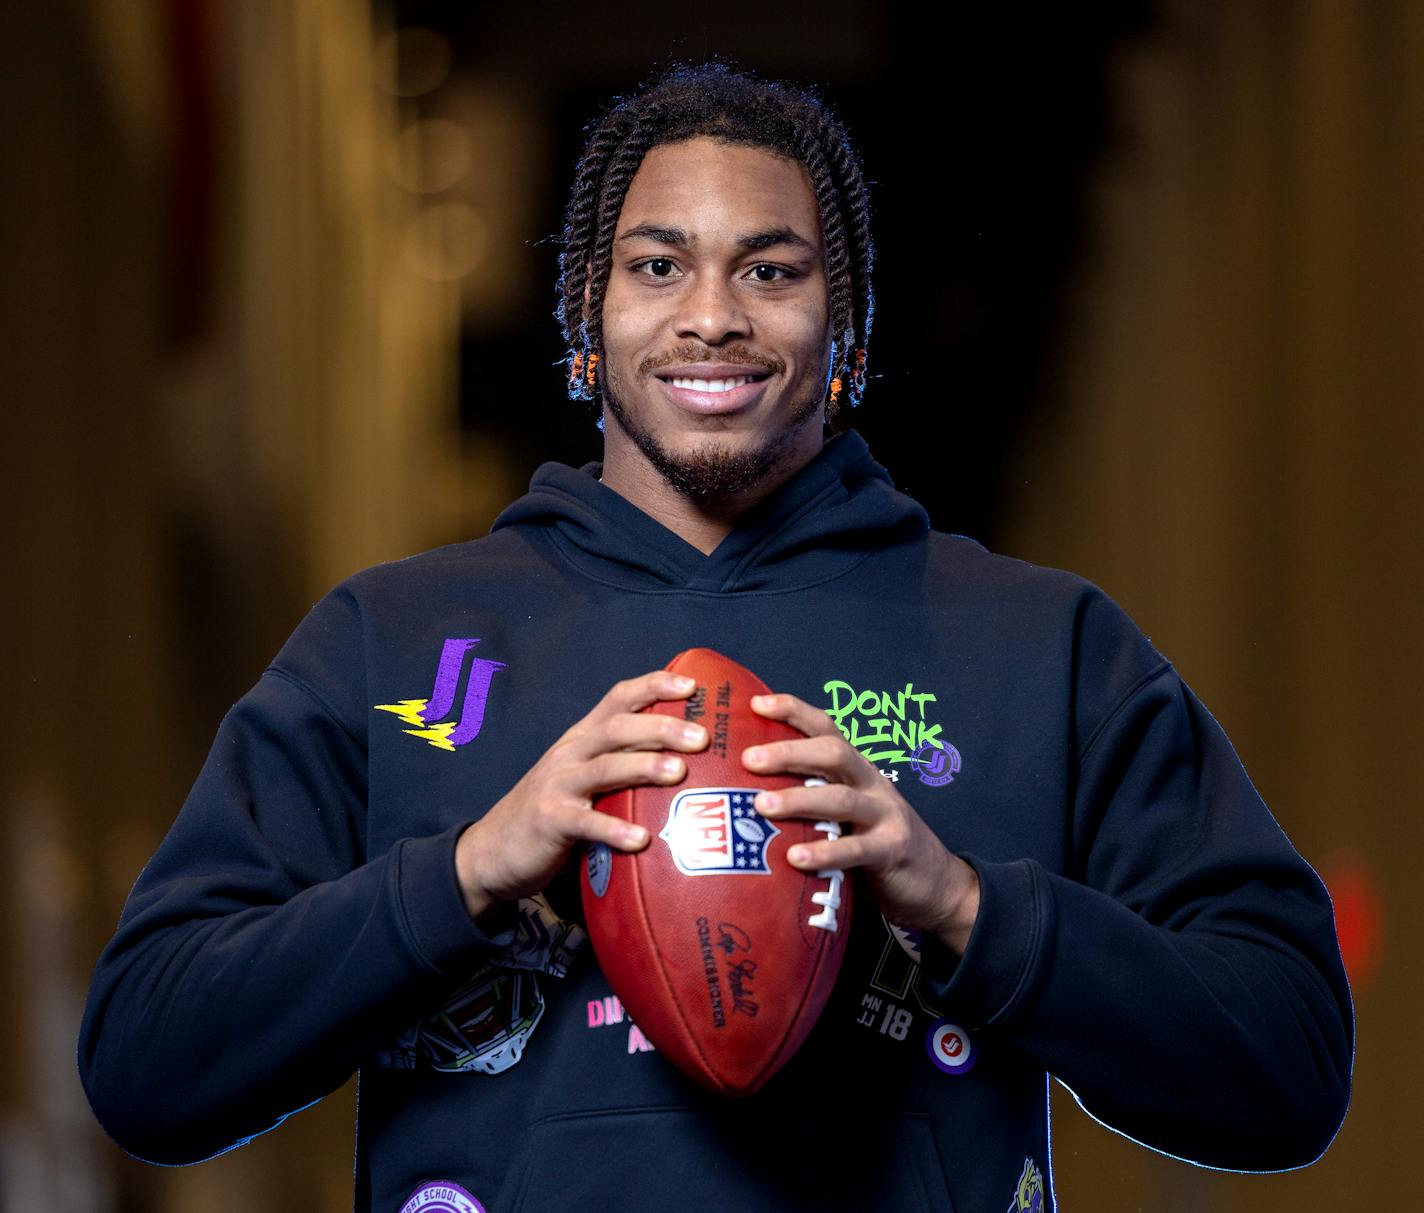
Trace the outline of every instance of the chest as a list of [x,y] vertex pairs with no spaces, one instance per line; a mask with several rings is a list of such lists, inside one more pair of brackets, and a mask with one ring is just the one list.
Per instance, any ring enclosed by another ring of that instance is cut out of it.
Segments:
[[851,588],[839,594],[749,596],[746,602],[711,596],[602,595],[595,586],[583,593],[504,604],[498,613],[482,611],[476,602],[389,633],[369,656],[367,719],[369,752],[368,854],[379,854],[401,838],[435,833],[488,812],[567,729],[593,710],[614,682],[664,666],[677,652],[700,645],[717,649],[757,673],[774,690],[788,692],[827,712],[845,738],[951,847],[993,858],[1035,857],[1055,871],[1065,864],[1071,781],[1067,686],[1049,670],[1032,680],[1009,673],[1018,663],[993,637],[943,618],[921,595],[871,604]]

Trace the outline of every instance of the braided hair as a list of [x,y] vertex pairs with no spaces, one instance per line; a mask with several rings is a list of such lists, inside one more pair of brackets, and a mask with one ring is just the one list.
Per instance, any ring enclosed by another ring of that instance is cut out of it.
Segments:
[[828,417],[844,399],[857,406],[864,391],[866,354],[873,313],[871,270],[874,255],[869,223],[869,197],[858,159],[843,125],[813,92],[783,83],[762,81],[718,61],[697,65],[674,64],[650,88],[619,103],[592,128],[579,161],[564,224],[556,314],[568,346],[569,397],[588,401],[596,398],[596,365],[602,346],[602,315],[616,226],[630,184],[649,149],[702,136],[769,151],[799,161],[809,173],[818,208],[825,250],[832,343]]

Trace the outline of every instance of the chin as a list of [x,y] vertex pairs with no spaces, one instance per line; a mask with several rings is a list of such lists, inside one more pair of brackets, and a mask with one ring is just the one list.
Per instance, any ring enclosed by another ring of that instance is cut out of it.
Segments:
[[821,414],[823,405],[819,395],[802,403],[773,430],[735,428],[737,415],[726,415],[719,428],[712,432],[671,435],[656,433],[635,410],[630,412],[605,385],[604,400],[608,413],[653,469],[679,494],[699,502],[739,497],[776,476],[793,457],[797,441]]
[[783,451],[779,446],[757,449],[739,449],[729,444],[708,443],[658,467],[659,471],[673,488],[696,501],[737,497],[763,483],[777,470],[782,461]]

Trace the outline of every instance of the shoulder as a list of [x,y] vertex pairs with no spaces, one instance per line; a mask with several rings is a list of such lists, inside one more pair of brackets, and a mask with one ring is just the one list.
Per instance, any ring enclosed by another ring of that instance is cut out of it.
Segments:
[[528,573],[537,559],[532,555],[528,537],[512,530],[504,530],[481,538],[453,543],[375,565],[349,575],[313,604],[300,629],[359,628],[391,612],[405,613],[416,604],[432,606],[461,591],[468,593],[474,584],[490,585],[517,569]]
[[366,655],[374,647],[388,647],[392,636],[419,635],[424,622],[458,616],[470,603],[503,595],[542,558],[532,554],[527,539],[510,530],[477,539],[451,544],[361,569],[332,587],[307,610],[267,668],[305,686],[329,705],[339,701],[344,714],[363,698],[368,674]]
[[375,607],[392,598],[404,599],[423,590],[436,591],[467,578],[472,574],[487,576],[506,570],[512,565],[527,566],[532,556],[528,533],[513,529],[504,529],[479,538],[449,544],[369,567],[351,575],[332,590],[333,594],[349,596],[357,602]]
[[927,573],[941,590],[983,611],[1040,620],[1047,616],[1070,619],[1090,632],[1106,631],[1140,635],[1139,629],[1120,605],[1101,586],[1073,572],[990,551],[979,542],[961,535],[932,531],[927,534]]
[[1053,671],[1070,684],[1080,712],[1086,718],[1100,718],[1118,700],[1171,665],[1125,609],[1103,587],[1076,573],[992,552],[965,536],[930,532],[927,542],[926,576],[938,610],[955,621],[973,647],[997,653],[1004,666],[1022,676]]

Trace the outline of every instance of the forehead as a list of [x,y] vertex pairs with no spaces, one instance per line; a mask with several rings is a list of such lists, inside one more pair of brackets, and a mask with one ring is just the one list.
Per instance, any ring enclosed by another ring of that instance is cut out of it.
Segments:
[[734,239],[743,234],[789,227],[819,248],[821,244],[819,213],[809,173],[800,162],[760,148],[725,143],[709,137],[699,137],[653,148],[646,154],[626,193],[618,224],[618,234],[637,224],[651,224],[684,229],[696,240]]

